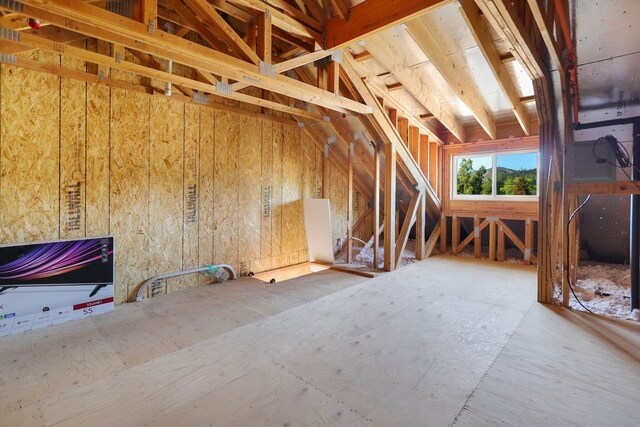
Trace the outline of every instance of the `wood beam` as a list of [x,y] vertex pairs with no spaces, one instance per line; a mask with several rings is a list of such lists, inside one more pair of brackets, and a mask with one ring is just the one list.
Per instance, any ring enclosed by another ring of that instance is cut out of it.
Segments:
[[162,31],[157,31],[153,34],[148,33],[144,25],[118,15],[84,3],[78,0],[50,0],[44,4],[36,0],[25,0],[25,4],[29,4],[30,16],[40,17],[43,10],[50,15],[57,15],[57,25],[97,38],[117,43],[158,56],[172,59],[177,62],[231,79],[239,81],[249,80],[257,87],[316,104],[341,112],[353,111],[366,114],[371,112],[371,107],[343,98],[336,98],[334,94],[318,89],[281,75],[271,77],[260,73],[257,66],[196,44]]
[[427,258],[431,256],[431,254],[435,248],[438,241],[441,237],[441,230],[442,218],[436,224],[429,237],[425,246],[425,250],[424,257]]
[[[469,108],[473,115],[491,139],[496,139],[497,134],[495,121],[491,115],[491,111],[481,94],[473,87],[468,83],[468,79],[464,76],[442,49],[439,42],[435,38],[424,21],[419,18],[411,21],[407,22],[407,29],[409,33],[424,53],[464,104]],[[428,108],[429,112],[435,113],[432,109]]]
[[519,99],[518,91],[506,67],[500,58],[500,54],[494,42],[490,30],[481,17],[479,8],[475,4],[474,0],[460,0],[461,7],[460,11],[486,60],[495,77],[511,106],[513,112],[525,135],[530,136],[530,121],[526,111],[521,103]]
[[348,163],[347,180],[348,184],[347,195],[347,262],[350,264],[353,260],[353,166],[354,148],[354,144],[350,142],[348,152]]
[[[562,54],[557,42],[556,41],[553,34],[553,28],[549,26],[554,21],[548,22],[548,14],[540,0],[528,0],[529,7],[540,32],[543,40],[557,69],[562,77],[564,74],[564,68],[562,60]],[[552,5],[552,1],[547,2]]]
[[258,15],[257,21],[258,32],[257,43],[258,58],[265,62],[271,63],[272,49],[272,24],[270,16],[266,13],[263,12]]
[[640,194],[640,182],[636,181],[617,181],[613,182],[581,183],[568,183],[565,190],[570,194],[574,195],[583,194],[608,194],[625,195]]
[[[314,40],[319,43],[322,43],[323,39],[320,33],[321,24],[310,17],[302,13],[290,13],[288,10],[287,13],[281,11],[260,0],[230,0],[230,2],[245,7],[252,9],[259,12],[269,13],[272,19],[274,25],[286,31],[304,38]],[[303,20],[307,22],[302,23]]]
[[325,19],[321,8],[316,1],[317,0],[301,0],[304,4],[309,13],[319,22],[322,24],[324,24]]
[[349,11],[344,1],[342,0],[331,0],[331,4],[333,7],[336,13],[342,20],[346,20],[349,16]]
[[149,30],[155,31],[157,27],[158,7],[157,0],[140,0],[141,6],[141,22],[148,26]]
[[405,218],[397,240],[395,256],[396,258],[396,266],[400,265],[400,261],[408,240],[411,229],[415,223],[419,204],[423,196],[423,193],[415,193],[412,198],[406,212]]
[[466,142],[466,134],[463,126],[457,119],[449,106],[442,103],[440,99],[433,95],[433,92],[429,86],[423,82],[423,76],[417,71],[404,66],[404,61],[400,57],[387,43],[382,37],[377,36],[373,36],[367,39],[367,46],[368,50],[382,66],[389,70],[405,88],[412,95],[429,111],[457,138],[462,142]]
[[339,90],[339,85],[340,79],[339,75],[340,69],[340,64],[335,61],[330,61],[327,65],[327,91],[332,92],[338,97],[340,93]]
[[415,242],[416,240],[415,255],[417,260],[425,260],[425,256],[426,220],[426,197],[421,192],[421,196],[418,205],[416,217],[416,221]]
[[351,8],[348,13],[348,19],[336,16],[325,23],[325,48],[329,49],[346,46],[381,31],[413,18],[451,2],[448,0],[367,0]]
[[358,62],[362,62],[369,59],[373,58],[373,54],[372,56],[371,53],[366,50],[361,53],[354,55],[353,56],[354,60]]
[[378,254],[379,246],[380,211],[380,170],[381,144],[376,144],[374,151],[374,181],[373,186],[374,194],[373,205],[374,203],[373,212],[374,233],[373,256],[373,269],[379,269],[379,258]]
[[440,228],[440,254],[446,254],[447,252],[447,218],[444,213],[441,213]]
[[189,7],[196,13],[196,15],[206,23],[222,41],[232,48],[239,56],[239,57],[255,64],[259,63],[260,58],[222,17],[221,17],[213,6],[205,0],[184,0]]
[[124,48],[120,45],[114,45],[112,57],[88,51],[84,49],[66,45],[61,46],[57,43],[25,33],[21,35],[21,45],[36,49],[41,49],[71,57],[88,62],[136,74],[145,77],[156,79],[207,93],[214,93],[219,96],[250,104],[272,109],[290,114],[294,114],[314,120],[323,121],[322,115],[304,110],[300,110],[281,104],[239,93],[226,94],[216,90],[217,81],[212,78],[216,84],[205,83],[130,62],[124,61]]
[[387,271],[392,271],[396,269],[396,241],[395,237],[396,219],[396,162],[396,144],[385,144],[385,155],[384,208],[385,222],[384,245],[384,269]]

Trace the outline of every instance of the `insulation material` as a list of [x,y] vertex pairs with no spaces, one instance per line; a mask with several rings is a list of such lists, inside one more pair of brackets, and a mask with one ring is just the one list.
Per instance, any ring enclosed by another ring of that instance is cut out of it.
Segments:
[[86,117],[86,173],[85,177],[86,215],[86,236],[101,236],[110,234],[109,219],[109,187],[110,177],[109,158],[110,144],[109,140],[110,90],[107,86],[93,84],[87,84]]
[[[184,130],[183,123],[184,105],[173,102],[163,97],[150,97],[150,169],[149,174],[152,178],[149,189],[149,206],[153,207],[149,217],[148,231],[149,241],[149,276],[168,272],[181,270],[183,253],[182,242],[182,199],[183,191],[181,187],[183,171],[183,140]],[[173,279],[162,283],[160,293],[166,292],[178,279]]]
[[[198,219],[199,262],[201,266],[213,264],[214,258],[214,173],[215,151],[214,141],[215,131],[215,111],[209,108],[202,108],[200,118],[200,139],[199,164],[200,164]],[[200,274],[199,278],[200,284],[209,282],[211,281]]]
[[116,272],[115,303],[122,303],[132,296],[137,285],[148,277],[149,251],[148,227],[149,209],[149,96],[112,88],[111,127],[111,166],[110,199],[110,229],[115,236],[116,254]]
[[[186,269],[199,267],[198,244],[199,240],[198,229],[198,194],[200,190],[198,186],[199,174],[199,137],[200,107],[192,104],[184,104],[184,152],[183,175],[183,217],[182,222],[183,228],[182,251],[183,249],[182,268]],[[196,286],[199,282],[192,277],[184,276],[177,281],[177,289],[184,289]]]
[[[1,90],[0,185],[0,208],[1,242],[8,243],[55,239],[59,237],[59,100],[59,78],[52,75],[39,73],[2,64],[1,71],[2,80]],[[42,120],[42,117],[50,117],[50,120]]]
[[262,120],[261,145],[261,189],[262,193],[261,206],[261,240],[261,271],[271,270],[273,268],[272,264],[273,244],[273,213],[272,209],[273,187],[273,148],[274,126],[273,122]]
[[238,233],[239,224],[238,195],[238,147],[236,135],[241,131],[241,123],[235,120],[239,117],[219,110],[216,114],[215,142],[216,147],[214,185],[214,205],[216,210],[214,218],[214,229],[215,263],[228,263],[239,272]]
[[283,214],[283,194],[282,190],[283,176],[283,148],[284,126],[279,123],[273,123],[273,149],[272,178],[273,182],[272,193],[272,268],[277,268],[285,266],[281,258],[282,254],[283,240],[282,230]]
[[[78,80],[62,77],[61,82],[61,97],[60,104],[61,108],[60,123],[60,202],[61,206],[60,219],[60,237],[64,239],[82,237],[86,235],[85,201],[86,187],[85,171],[86,117],[86,83]],[[85,71],[85,62],[70,58],[63,58],[63,66],[79,71]]]
[[238,129],[234,134],[239,148],[238,195],[239,220],[242,224],[239,228],[238,240],[239,250],[239,259],[241,263],[241,267],[238,273],[242,275],[247,274],[255,267],[252,262],[260,259],[261,243],[261,213],[262,195],[260,178],[262,166],[260,158],[261,150],[261,120],[248,116],[236,116],[234,121]]

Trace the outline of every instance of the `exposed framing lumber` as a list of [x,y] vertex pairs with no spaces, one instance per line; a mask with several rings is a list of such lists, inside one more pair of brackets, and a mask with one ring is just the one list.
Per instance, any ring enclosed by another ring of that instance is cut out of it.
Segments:
[[271,63],[272,51],[272,24],[270,15],[263,12],[258,15],[257,20],[258,34],[257,43],[258,58],[268,63]]
[[348,20],[340,16],[335,17],[326,22],[325,33],[325,48],[343,47],[376,33],[418,16],[450,2],[449,0],[367,0],[355,6],[348,11]]
[[640,182],[628,181],[618,181],[614,182],[582,183],[568,183],[566,189],[569,194],[610,194],[625,195],[640,194]]
[[320,105],[342,112],[352,111],[365,114],[370,112],[371,108],[358,102],[343,98],[336,98],[334,94],[310,86],[281,75],[271,77],[261,74],[257,66],[185,40],[165,32],[159,31],[151,34],[146,31],[146,27],[142,24],[76,0],[52,0],[42,4],[35,0],[25,0],[25,4],[29,5],[30,16],[41,17],[42,10],[50,15],[57,15],[55,24],[93,37],[117,43],[158,56],[172,59],[176,62],[235,80],[250,80],[255,86],[298,99]]
[[373,192],[374,190],[373,199],[373,230],[374,234],[373,255],[373,265],[374,269],[377,269],[379,265],[379,258],[378,254],[379,248],[380,212],[380,165],[381,149],[380,144],[376,144],[374,150],[374,175]]
[[20,44],[33,49],[41,49],[71,57],[88,62],[140,75],[146,77],[160,80],[207,93],[215,93],[219,96],[291,114],[319,121],[323,121],[323,116],[317,113],[301,110],[285,105],[239,93],[228,94],[217,92],[214,84],[201,82],[137,64],[124,61],[124,47],[114,44],[113,55],[109,56],[88,51],[84,49],[66,45],[62,46],[54,42],[28,34],[22,34]]
[[233,49],[241,58],[258,65],[260,58],[223,18],[218,13],[214,7],[205,0],[184,0],[189,7],[195,12],[196,16],[203,20],[215,33],[222,41]]
[[349,14],[349,10],[345,4],[344,0],[331,0],[331,4],[333,7],[336,13],[340,18],[344,20],[348,18]]
[[348,152],[348,159],[347,182],[348,182],[347,199],[347,262],[352,264],[353,258],[353,166],[354,148],[354,144],[350,142]]
[[319,22],[323,24],[325,20],[324,17],[323,12],[321,8],[315,0],[296,0],[297,2],[301,1],[306,7],[306,8],[313,17],[315,19]]
[[497,237],[497,228],[496,221],[492,219],[489,223],[489,261],[496,261],[496,251],[497,241],[496,243]]
[[385,169],[384,208],[385,222],[384,245],[384,269],[387,271],[393,271],[396,267],[396,246],[395,231],[397,218],[396,217],[396,144],[385,144]]
[[425,260],[425,248],[426,226],[426,200],[425,196],[421,192],[421,196],[418,204],[416,216],[416,224],[415,239],[416,243],[415,254],[417,260]]
[[432,92],[428,86],[422,82],[420,73],[407,67],[403,66],[403,61],[396,52],[394,52],[384,39],[378,36],[373,36],[367,39],[367,49],[382,66],[389,70],[411,95],[412,95],[430,112],[457,138],[462,142],[466,142],[466,134],[463,126],[457,119],[450,109],[432,94]]
[[141,22],[147,25],[150,29],[153,28],[154,32],[157,27],[158,7],[157,0],[140,0],[140,14]]
[[[331,55],[331,51],[318,50],[318,51],[298,56],[294,58],[275,64],[276,73],[280,74],[285,72],[305,65],[324,58]],[[236,82],[231,85],[232,90],[236,91],[251,86],[251,83],[241,82]]]
[[411,229],[415,223],[419,204],[419,203],[424,194],[418,192],[414,194],[408,208],[407,207],[406,215],[396,242],[396,250],[395,252],[396,266],[399,265],[400,261],[408,240]]
[[430,257],[432,253],[435,248],[438,241],[441,237],[441,231],[442,217],[436,224],[429,237],[425,245],[425,250],[424,257],[426,258]]
[[460,236],[460,223],[459,218],[455,215],[453,215],[451,221],[451,252],[453,255],[457,255],[459,250]]
[[[479,217],[476,214],[474,217],[474,229],[473,233],[474,249],[474,256],[476,259],[480,259],[482,254],[482,235],[480,226],[481,226]],[[486,227],[486,219],[484,222]]]
[[526,112],[519,98],[518,91],[504,63],[501,61],[499,52],[492,38],[490,30],[481,17],[479,9],[473,0],[460,0],[461,7],[460,11],[486,60],[502,90],[510,104],[513,112],[525,135],[530,136],[530,121]]
[[[319,43],[322,43],[323,39],[320,33],[321,24],[310,17],[301,12],[295,13],[293,8],[289,5],[289,10],[285,13],[260,0],[231,0],[229,2],[252,9],[259,12],[269,13],[273,21],[273,25],[278,27],[288,32],[305,38],[314,40]],[[304,23],[299,21],[307,21]]]
[[[561,76],[564,74],[564,66],[562,60],[562,53],[560,48],[553,35],[553,28],[548,27],[550,23],[552,25],[553,20],[549,21],[549,12],[545,10],[543,5],[540,0],[527,0],[531,11],[545,44],[556,67]],[[548,1],[550,6],[554,5],[553,1]]]
[[440,254],[446,254],[447,252],[447,215],[446,217],[444,213],[441,213],[440,226]]
[[[407,29],[409,33],[425,55],[429,58],[431,62],[464,104],[469,108],[475,118],[491,139],[496,139],[497,135],[496,124],[484,99],[478,91],[468,83],[468,80],[460,72],[445,53],[422,19],[418,18],[407,22]],[[437,116],[436,112],[431,109],[428,110]]]

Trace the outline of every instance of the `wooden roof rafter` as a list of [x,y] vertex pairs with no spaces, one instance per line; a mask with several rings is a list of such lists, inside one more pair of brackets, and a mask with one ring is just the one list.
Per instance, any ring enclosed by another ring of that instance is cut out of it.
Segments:
[[153,33],[147,32],[147,27],[143,24],[84,3],[77,0],[51,0],[45,3],[34,0],[25,0],[25,5],[29,7],[30,16],[40,17],[46,14],[57,21],[56,25],[74,30],[89,36],[118,44],[160,57],[170,59],[193,68],[213,73],[232,80],[241,81],[250,81],[254,86],[329,108],[341,112],[370,113],[370,107],[349,99],[336,96],[332,93],[300,82],[282,75],[271,76],[260,72],[258,66],[185,40],[163,31],[157,30]]

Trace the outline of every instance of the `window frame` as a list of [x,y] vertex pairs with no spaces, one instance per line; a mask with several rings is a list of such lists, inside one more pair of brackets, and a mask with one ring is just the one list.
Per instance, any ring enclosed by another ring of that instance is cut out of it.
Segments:
[[[470,152],[451,156],[451,192],[450,199],[461,201],[467,200],[480,201],[513,201],[530,202],[539,200],[540,186],[540,154],[538,149],[525,149],[521,150],[486,152]],[[501,195],[497,194],[497,157],[503,155],[532,154],[536,154],[536,185],[537,195]],[[471,158],[476,157],[492,157],[492,195],[457,195],[457,176],[458,175],[457,164],[458,159]]]

